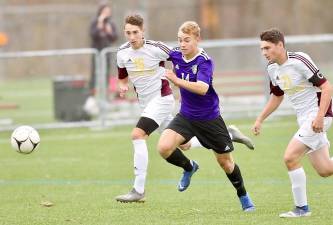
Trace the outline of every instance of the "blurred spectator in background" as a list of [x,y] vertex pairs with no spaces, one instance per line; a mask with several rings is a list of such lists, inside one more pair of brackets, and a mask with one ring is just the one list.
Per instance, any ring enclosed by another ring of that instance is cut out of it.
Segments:
[[[104,2],[99,5],[96,16],[92,21],[90,27],[91,47],[99,50],[100,51],[105,48],[111,46],[111,44],[117,40],[118,36],[115,24],[112,20],[111,15],[112,17],[112,11],[110,5]],[[85,106],[85,110],[90,114],[98,114],[98,109],[96,101],[94,97],[96,90],[95,91],[96,83],[96,70],[95,59],[93,56],[92,60],[91,75],[89,83],[90,95],[86,102]],[[106,70],[107,77],[106,82],[109,83],[110,55],[107,55]],[[90,110],[95,109],[97,110]]]
[[[112,43],[116,40],[118,36],[114,22],[111,20],[112,12],[111,8],[107,3],[103,3],[99,5],[99,7],[96,16],[91,23],[90,28],[91,44],[92,48],[97,48],[100,52],[103,48],[110,47]],[[90,89],[94,92],[96,78],[95,69],[95,62],[96,61],[92,60],[92,71],[90,83]],[[109,65],[110,63],[108,59],[107,64],[107,75],[109,75]]]

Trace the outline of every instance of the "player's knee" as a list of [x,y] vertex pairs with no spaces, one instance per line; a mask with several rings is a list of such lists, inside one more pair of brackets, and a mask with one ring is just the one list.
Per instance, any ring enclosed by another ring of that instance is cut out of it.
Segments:
[[132,140],[141,139],[145,139],[146,135],[147,136],[145,132],[144,131],[140,129],[134,128],[132,131],[131,136]]
[[284,162],[285,164],[288,168],[291,167],[296,163],[294,158],[289,155],[284,155]]
[[323,170],[319,171],[317,171],[318,175],[325,178],[326,177],[328,177],[332,175],[333,173],[333,171]]
[[160,154],[164,159],[165,157],[165,156],[169,155],[169,152],[172,151],[172,145],[169,143],[165,141],[162,141],[160,140],[157,147]]

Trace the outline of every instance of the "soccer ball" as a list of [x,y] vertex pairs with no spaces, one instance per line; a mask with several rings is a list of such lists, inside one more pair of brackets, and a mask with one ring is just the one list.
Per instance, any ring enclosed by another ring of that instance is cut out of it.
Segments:
[[40,138],[38,132],[33,128],[29,126],[18,126],[13,132],[11,136],[11,144],[14,150],[20,153],[27,154],[31,153],[32,152],[36,149],[40,142]]

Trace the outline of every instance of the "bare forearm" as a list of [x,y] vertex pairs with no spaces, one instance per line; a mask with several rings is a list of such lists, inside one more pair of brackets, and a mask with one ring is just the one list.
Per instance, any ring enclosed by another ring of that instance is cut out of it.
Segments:
[[269,100],[260,114],[257,118],[256,120],[261,123],[273,112],[276,110],[281,103],[283,99],[283,96],[279,96],[271,95]]
[[321,93],[320,104],[319,109],[318,116],[323,117],[324,117],[327,111],[331,101],[332,95],[332,87],[328,81],[327,81],[320,87],[322,92]]
[[208,84],[198,81],[200,82],[191,82],[186,80],[180,79],[178,78],[174,85],[176,85],[187,90],[200,95],[205,95],[207,92],[209,87]]

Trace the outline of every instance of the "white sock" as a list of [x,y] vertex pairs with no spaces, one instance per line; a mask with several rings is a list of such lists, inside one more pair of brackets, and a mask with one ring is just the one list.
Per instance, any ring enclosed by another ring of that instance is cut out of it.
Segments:
[[197,137],[194,136],[190,141],[191,145],[191,148],[202,147],[203,147],[197,138]]
[[301,207],[307,205],[306,185],[306,176],[303,168],[302,167],[288,172],[292,186],[292,190],[295,206],[297,206]]
[[132,140],[133,145],[134,149],[134,171],[135,177],[134,186],[135,190],[139,193],[143,193],[144,192],[146,176],[147,175],[148,159],[148,151],[146,143],[147,142],[143,139],[139,139],[135,140]]

